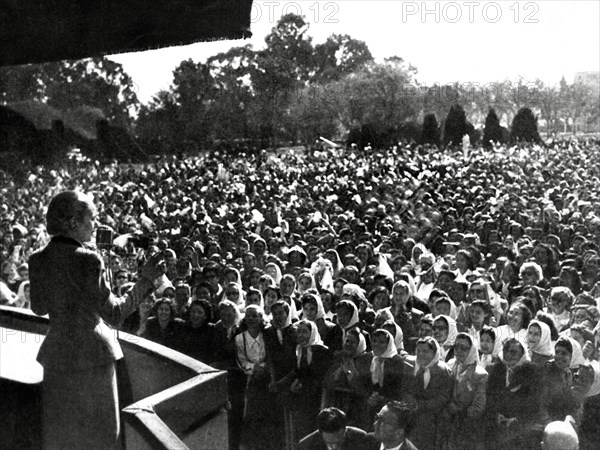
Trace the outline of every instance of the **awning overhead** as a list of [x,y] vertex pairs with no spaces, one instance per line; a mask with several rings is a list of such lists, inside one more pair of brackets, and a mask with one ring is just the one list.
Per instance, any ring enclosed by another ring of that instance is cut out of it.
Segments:
[[252,0],[35,0],[0,0],[0,65],[12,65],[45,62],[66,59],[77,59],[114,53],[137,51],[221,39],[238,39],[250,36],[250,19]]

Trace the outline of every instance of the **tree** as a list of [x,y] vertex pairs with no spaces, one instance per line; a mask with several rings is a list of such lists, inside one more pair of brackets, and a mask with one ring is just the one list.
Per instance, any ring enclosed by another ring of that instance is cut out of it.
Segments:
[[493,146],[493,143],[504,143],[503,136],[503,132],[497,115],[494,109],[490,108],[486,118],[483,136],[483,143],[484,147],[489,148]]
[[537,127],[537,120],[530,108],[524,107],[519,110],[513,121],[511,131],[511,135],[510,139],[512,143],[521,142],[532,142],[537,143],[541,142]]
[[315,45],[314,54],[316,73],[311,81],[321,83],[340,80],[344,76],[357,71],[369,64],[373,63],[373,57],[368,47],[364,41],[354,39],[348,35],[333,34],[322,44]]
[[473,126],[467,121],[465,112],[462,106],[458,104],[456,104],[451,107],[445,122],[444,133],[444,144],[446,145],[450,144],[453,145],[461,145],[464,135],[470,135],[473,131]]
[[45,102],[49,105],[63,111],[75,110],[79,107],[88,106],[102,110],[110,122],[120,126],[129,127],[132,121],[132,114],[137,112],[139,105],[133,82],[120,64],[103,57],[97,57],[78,60],[51,62],[42,64],[0,68],[0,96],[2,103],[8,103],[32,100]]
[[421,139],[421,143],[425,144],[440,145],[440,132],[438,123],[436,117],[434,113],[429,113],[424,118]]

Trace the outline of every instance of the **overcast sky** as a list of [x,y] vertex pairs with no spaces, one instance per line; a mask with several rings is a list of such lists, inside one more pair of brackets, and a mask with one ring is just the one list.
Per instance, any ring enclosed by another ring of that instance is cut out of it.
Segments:
[[109,57],[122,64],[137,86],[139,99],[145,103],[160,89],[167,89],[172,81],[172,72],[181,61],[190,58],[196,62],[205,61],[208,56],[251,42],[256,50],[264,47],[264,38],[285,12],[301,13],[310,24],[309,33],[313,38],[313,43],[321,43],[332,33],[345,34],[366,42],[376,60],[380,62],[386,57],[397,55],[418,68],[418,82],[427,84],[459,82],[486,83],[508,79],[515,80],[520,76],[528,80],[539,78],[550,84],[558,83],[563,74],[570,83],[575,72],[600,71],[600,0],[578,1],[549,0],[527,1],[505,0],[495,1],[386,1],[344,0],[328,1],[294,0],[254,1],[252,13],[252,39],[210,42],[143,52],[116,55]]

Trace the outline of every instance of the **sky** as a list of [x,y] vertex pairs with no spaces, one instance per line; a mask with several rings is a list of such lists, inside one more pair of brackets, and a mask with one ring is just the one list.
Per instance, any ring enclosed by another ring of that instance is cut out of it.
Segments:
[[284,0],[254,1],[251,18],[252,38],[244,40],[226,40],[109,56],[120,63],[132,78],[141,102],[146,104],[160,89],[168,89],[172,81],[172,71],[185,59],[202,62],[212,55],[250,43],[257,49],[265,48],[264,38],[284,13],[298,13],[306,17],[314,44],[323,42],[332,34],[347,34],[356,39],[365,41],[377,62],[394,55],[399,56],[418,69],[417,81],[428,85],[458,82],[486,84],[496,81],[538,78],[548,84],[557,84],[563,75],[570,84],[576,72],[600,71],[600,0],[575,1],[553,0],[524,1],[510,0],[488,1],[460,1],[342,0],[328,1],[304,0],[288,1]]

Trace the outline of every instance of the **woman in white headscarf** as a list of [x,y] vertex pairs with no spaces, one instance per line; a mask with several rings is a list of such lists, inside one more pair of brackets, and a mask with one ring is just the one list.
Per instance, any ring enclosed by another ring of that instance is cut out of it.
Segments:
[[[543,421],[564,420],[565,415],[571,415],[578,422],[581,415],[584,397],[594,380],[593,368],[586,364],[580,344],[575,340],[569,337],[561,336],[554,346],[554,359],[544,366],[542,385],[542,402],[541,409]],[[591,372],[591,380],[589,376]]]
[[363,334],[360,329],[354,328],[347,332],[345,341],[342,350],[334,353],[332,363],[324,380],[325,398],[325,407],[336,407],[343,410],[346,414],[349,426],[357,426],[360,424],[362,411],[364,408],[364,399],[354,394],[350,385],[350,380],[359,375],[356,365],[356,359],[366,352],[366,341]]
[[441,315],[436,316],[434,320],[433,329],[434,337],[440,346],[440,359],[447,362],[454,356],[454,350],[453,348],[458,332],[456,321],[449,316],[439,314]]
[[387,330],[379,329],[372,333],[372,351],[365,353],[356,359],[357,376],[348,381],[354,393],[363,399],[364,410],[361,421],[361,428],[368,430],[372,429],[375,415],[388,401],[401,399],[402,391],[410,376],[410,366],[398,354],[393,337]]
[[479,358],[479,365],[490,373],[493,367],[499,360],[499,356],[502,350],[502,342],[496,335],[494,327],[484,325],[479,333],[479,345],[480,349]]
[[11,306],[22,308],[30,308],[30,281],[22,281],[19,286],[17,296],[15,302]]
[[321,403],[323,382],[331,361],[331,353],[322,341],[316,324],[304,318],[297,325],[297,344],[295,352],[296,360],[295,368],[286,376],[287,388],[287,396],[286,403],[287,411],[294,426],[294,434],[298,441],[317,428],[316,418],[320,410]]
[[438,448],[441,441],[438,431],[438,418],[447,405],[452,395],[453,382],[451,370],[441,357],[441,350],[437,340],[432,337],[425,337],[417,340],[416,351],[416,359],[407,395],[413,397],[417,405],[417,409],[414,420],[414,425],[410,439],[419,450],[432,450]]
[[479,359],[477,347],[469,334],[465,333],[459,333],[455,341],[454,350],[455,357],[450,363],[454,384],[452,397],[443,414],[444,433],[446,437],[443,441],[449,442],[449,448],[456,449],[483,449],[484,436],[480,421],[485,409],[486,401],[486,389],[488,374],[485,369],[479,366]]
[[325,319],[325,310],[320,296],[316,293],[308,292],[301,297],[302,311],[302,318],[307,319],[315,323],[316,323],[320,335],[325,344],[328,345],[331,335],[332,330],[335,326],[333,323]]
[[527,340],[529,357],[532,363],[537,366],[543,366],[548,361],[552,359],[554,355],[554,348],[551,339],[551,331],[549,326],[545,323],[537,320],[530,321],[527,331]]
[[494,365],[491,370],[488,378],[486,415],[487,429],[487,441],[490,448],[537,448],[539,444],[539,438],[534,431],[536,426],[540,407],[539,398],[539,390],[540,382],[539,375],[535,367],[529,360],[527,352],[522,343],[514,337],[504,342],[501,355],[500,362]]

